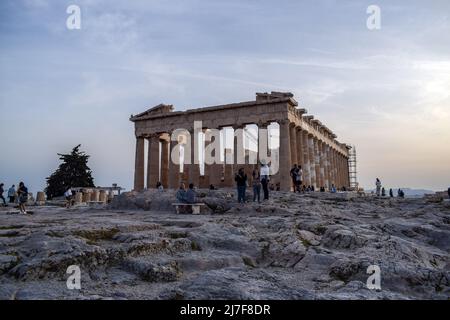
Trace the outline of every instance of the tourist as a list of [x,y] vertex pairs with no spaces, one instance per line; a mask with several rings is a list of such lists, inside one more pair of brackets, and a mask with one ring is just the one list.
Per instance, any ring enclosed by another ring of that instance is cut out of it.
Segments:
[[323,187],[320,187],[320,192],[325,192],[325,187],[321,186]]
[[303,171],[301,165],[298,166],[297,174],[296,187],[299,192],[303,191],[301,189],[303,181]]
[[215,190],[216,189],[214,185],[212,184],[210,184],[209,189],[210,190]]
[[158,181],[156,185],[156,189],[161,192],[164,190],[163,184],[159,181]]
[[337,192],[336,188],[334,184],[333,185],[332,183],[330,192],[332,193],[336,193]]
[[245,196],[247,180],[247,176],[245,173],[243,168],[240,168],[235,176],[235,179],[237,186],[238,199],[238,203],[245,203]]
[[404,198],[404,194],[405,195],[402,189],[399,188],[398,190],[398,194],[397,192],[399,198]]
[[15,185],[12,185],[10,189],[8,191],[9,203],[15,203],[16,194]]
[[291,168],[290,173],[291,178],[293,187],[293,191],[295,194],[297,187],[297,183],[298,169],[297,164],[293,164],[295,165]]
[[186,203],[187,203],[191,204],[196,203],[196,193],[194,189],[194,184],[190,182],[188,191],[186,193]]
[[379,198],[381,191],[381,182],[379,178],[376,178],[376,194]]
[[4,191],[4,187],[3,189],[4,184],[2,183],[0,183],[0,199],[4,200],[3,201],[3,203],[5,207],[7,206],[6,201],[3,195]]
[[311,187],[311,192],[314,192],[315,190],[315,188],[313,184]]
[[389,194],[391,198],[394,197],[392,188],[390,188],[389,193]]
[[66,201],[67,201],[66,206],[68,208],[70,207],[72,203],[72,200],[73,194],[71,189],[70,186],[64,194]]
[[186,195],[185,184],[182,182],[176,194],[176,199],[181,203],[186,203]]
[[20,213],[25,214],[27,214],[25,204],[27,203],[28,199],[28,190],[26,186],[25,186],[23,182],[21,182],[20,181],[19,186],[17,193],[18,193],[19,207]]
[[258,203],[260,203],[260,198],[261,184],[260,173],[258,167],[257,167],[253,170],[252,174],[252,178],[253,194],[253,202],[255,202],[257,197]]
[[[260,170],[260,175],[261,183],[263,190],[264,197],[263,198],[264,200],[268,200],[269,198],[269,191],[268,186],[270,179],[270,170],[267,164],[263,163]],[[273,190],[273,184],[271,184],[271,190]]]
[[447,191],[448,191],[448,194],[450,200],[450,186]]
[[382,189],[381,193],[382,197],[385,197],[386,195],[385,189],[383,186]]

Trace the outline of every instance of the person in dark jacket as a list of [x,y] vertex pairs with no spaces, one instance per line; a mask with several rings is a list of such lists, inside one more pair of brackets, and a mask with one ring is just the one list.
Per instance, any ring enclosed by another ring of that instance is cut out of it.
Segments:
[[235,177],[235,180],[237,185],[238,201],[240,203],[245,203],[245,195],[247,180],[247,176],[245,173],[243,168],[239,168],[238,172]]
[[0,199],[4,200],[3,201],[4,206],[7,206],[6,201],[3,195],[4,191],[4,185],[2,182],[0,185]]
[[196,193],[194,189],[194,185],[195,184],[191,183],[189,184],[189,188],[186,193],[186,202],[190,204],[196,203]]
[[26,186],[25,186],[23,182],[20,182],[19,185],[18,191],[19,205],[19,209],[22,214],[27,214],[25,206],[28,200],[28,190]]

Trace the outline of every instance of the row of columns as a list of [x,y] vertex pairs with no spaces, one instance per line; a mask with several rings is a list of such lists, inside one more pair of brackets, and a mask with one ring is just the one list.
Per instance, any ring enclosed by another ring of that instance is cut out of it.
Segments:
[[[243,167],[250,179],[254,165],[248,161],[250,156],[249,151],[246,157],[246,165],[237,165],[237,154],[238,147],[243,148],[243,139],[234,135],[233,150],[225,148],[224,153],[224,163],[204,164],[204,174],[200,176],[200,168],[198,159],[194,152],[190,152],[190,164],[184,164],[182,174],[179,165],[170,160],[170,156],[179,141],[171,141],[169,132],[169,138],[160,134],[154,134],[147,137],[136,137],[136,153],[134,190],[143,190],[146,182],[147,188],[155,188],[158,181],[166,188],[177,188],[181,181],[192,183],[201,188],[208,188],[210,184],[222,187],[232,187],[234,183],[234,175],[239,167]],[[288,121],[279,121],[280,135],[279,158],[279,172],[273,177],[273,181],[279,183],[280,189],[286,191],[291,189],[290,170],[294,164],[302,165],[304,184],[318,188],[323,187],[330,188],[333,183],[336,188],[349,187],[348,164],[347,159],[344,155],[313,135]],[[145,139],[148,139],[147,175],[144,178],[145,150]],[[259,129],[267,129],[267,124],[258,124]],[[191,150],[194,150],[194,138],[190,138]],[[233,126],[234,130],[244,128],[244,124],[239,126]],[[206,140],[205,149],[211,141]],[[191,137],[195,136],[191,130]],[[229,163],[233,158],[233,164]]]
[[[291,181],[289,177],[289,173],[294,164],[301,165],[303,172],[303,184],[313,186],[317,188],[323,187],[329,190],[333,184],[336,188],[349,187],[349,181],[348,158],[340,152],[318,138],[292,123],[286,121],[280,123],[280,154],[281,183],[281,190],[287,190],[291,189]],[[290,164],[282,159],[290,159]]]

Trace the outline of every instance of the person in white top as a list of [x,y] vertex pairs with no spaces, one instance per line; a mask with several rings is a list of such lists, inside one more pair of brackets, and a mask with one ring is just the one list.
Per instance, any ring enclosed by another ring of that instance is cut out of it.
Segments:
[[265,163],[263,163],[260,170],[260,175],[261,183],[263,188],[264,198],[262,199],[267,200],[269,199],[269,194],[268,185],[270,178],[270,170],[269,166]]
[[69,207],[71,206],[72,198],[73,195],[72,192],[71,188],[69,187],[67,191],[64,193],[65,199],[66,197],[67,202],[66,206]]

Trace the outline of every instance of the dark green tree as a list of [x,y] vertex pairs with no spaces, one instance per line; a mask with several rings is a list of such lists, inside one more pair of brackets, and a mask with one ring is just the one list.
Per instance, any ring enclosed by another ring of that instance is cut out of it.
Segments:
[[51,199],[55,197],[63,196],[66,190],[70,187],[94,187],[94,181],[92,177],[92,172],[88,166],[88,160],[90,156],[79,150],[81,145],[79,145],[72,149],[71,154],[57,154],[62,162],[57,169],[51,176],[46,178],[47,182],[47,186],[45,190],[48,199]]

